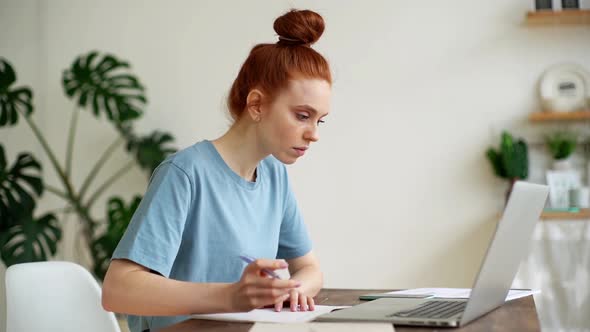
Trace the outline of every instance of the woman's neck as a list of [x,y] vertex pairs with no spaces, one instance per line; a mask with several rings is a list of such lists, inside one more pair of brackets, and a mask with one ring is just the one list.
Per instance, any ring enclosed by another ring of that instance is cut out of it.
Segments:
[[268,153],[263,152],[255,131],[255,127],[252,124],[242,123],[238,120],[224,135],[212,141],[213,144],[227,165],[237,174],[248,181],[256,181],[256,168],[259,162],[266,157]]

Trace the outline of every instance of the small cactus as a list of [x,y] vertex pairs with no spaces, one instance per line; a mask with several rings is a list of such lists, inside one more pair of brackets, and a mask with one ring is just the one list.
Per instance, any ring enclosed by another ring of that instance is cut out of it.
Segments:
[[493,148],[489,148],[486,153],[488,159],[491,163],[495,173],[498,176],[512,181],[516,179],[526,179],[528,176],[528,149],[524,140],[520,139],[515,142],[514,138],[509,133],[505,131],[502,134],[499,151]]

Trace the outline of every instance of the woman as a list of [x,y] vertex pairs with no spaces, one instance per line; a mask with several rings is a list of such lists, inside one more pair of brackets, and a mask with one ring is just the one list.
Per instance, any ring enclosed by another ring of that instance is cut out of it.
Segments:
[[[280,38],[276,44],[257,44],[249,54],[230,90],[228,104],[234,123],[222,137],[212,141],[202,141],[169,157],[155,170],[146,193],[114,255],[103,284],[103,305],[106,310],[130,314],[129,324],[132,331],[160,328],[182,320],[192,313],[233,312],[245,311],[269,305],[280,311],[285,300],[289,300],[291,310],[314,310],[313,298],[322,287],[322,274],[289,183],[285,164],[292,164],[305,153],[311,143],[318,141],[318,127],[330,110],[331,76],[328,62],[310,46],[319,39],[324,29],[323,17],[314,12],[293,10],[274,20],[274,28]],[[291,280],[271,279],[264,271],[288,267]],[[260,258],[246,267],[239,255],[248,255]]]

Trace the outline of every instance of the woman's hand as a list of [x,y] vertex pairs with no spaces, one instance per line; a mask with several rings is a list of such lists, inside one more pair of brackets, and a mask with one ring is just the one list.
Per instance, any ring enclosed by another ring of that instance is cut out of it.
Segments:
[[239,282],[232,285],[231,306],[237,310],[234,311],[246,311],[274,304],[281,303],[289,298],[291,291],[300,286],[300,282],[295,280],[287,280],[273,279],[268,277],[264,270],[273,270],[286,268],[288,264],[283,260],[272,260],[258,259],[246,267]]
[[[304,293],[297,289],[291,289],[289,293],[290,311],[311,311],[315,310],[315,303],[313,297],[304,295]],[[283,307],[283,300],[275,304],[275,311],[280,312]]]

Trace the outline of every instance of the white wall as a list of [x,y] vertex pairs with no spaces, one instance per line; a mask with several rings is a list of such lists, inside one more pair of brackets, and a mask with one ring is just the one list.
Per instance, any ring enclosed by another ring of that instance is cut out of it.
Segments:
[[[64,98],[60,83],[61,73],[77,55],[94,49],[111,52],[129,61],[148,89],[149,105],[137,128],[144,133],[158,128],[175,134],[178,147],[186,147],[201,139],[219,137],[229,125],[224,110],[224,98],[235,75],[254,43],[276,41],[272,25],[274,19],[291,7],[316,9],[325,18],[327,29],[315,48],[330,60],[334,75],[333,110],[321,132],[321,140],[302,161],[289,168],[297,195],[325,272],[327,287],[360,288],[397,288],[427,286],[469,286],[475,275],[502,204],[505,183],[495,178],[483,154],[489,144],[497,145],[498,134],[504,127],[536,140],[542,128],[526,124],[527,113],[538,110],[536,83],[543,70],[556,62],[573,61],[590,68],[590,29],[586,27],[526,27],[523,23],[524,13],[532,7],[533,0],[471,1],[209,1],[25,1],[0,1],[0,55],[9,59],[16,68],[20,84],[32,85],[36,94],[35,118],[63,160],[71,103]],[[87,111],[82,114],[75,153],[75,181],[78,186],[105,146],[113,140],[115,133],[105,121],[96,121]],[[15,129],[0,129],[0,139],[12,161],[20,150],[30,150],[45,163],[45,182],[59,183],[28,128],[24,124]],[[126,197],[145,191],[145,175],[136,170],[104,195],[119,193]],[[58,259],[75,259],[75,228],[71,226]],[[120,150],[94,184],[98,184],[130,158]],[[47,194],[39,210],[61,206],[61,201]],[[104,216],[104,201],[100,201],[93,213]],[[533,171],[533,179],[543,173]]]

